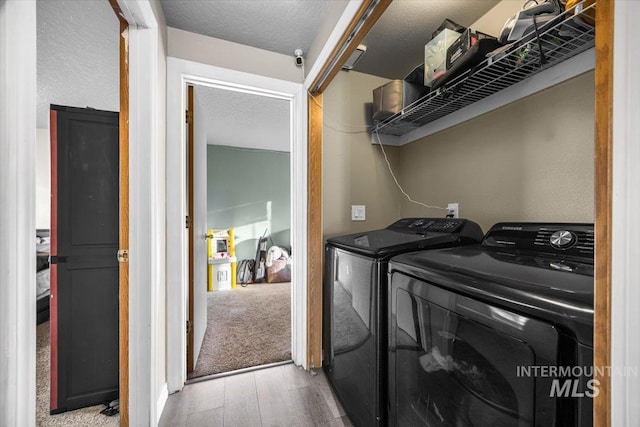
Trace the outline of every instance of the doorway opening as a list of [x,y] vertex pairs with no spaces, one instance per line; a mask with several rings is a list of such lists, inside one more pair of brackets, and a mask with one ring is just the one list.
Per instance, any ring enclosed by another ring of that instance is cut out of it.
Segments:
[[[185,219],[188,215],[187,203],[174,203],[187,200],[187,129],[185,117],[188,86],[201,86],[274,99],[288,104],[289,126],[287,132],[290,149],[290,213],[291,243],[292,253],[290,271],[293,285],[290,289],[291,319],[291,360],[298,365],[306,366],[307,331],[306,326],[307,301],[306,272],[307,222],[307,202],[306,100],[304,88],[302,84],[234,71],[200,63],[169,57],[167,63],[167,201],[167,248],[171,248],[173,262],[167,264],[167,301],[173,301],[167,308],[167,381],[169,394],[181,390],[187,380],[187,334],[184,326],[189,319],[188,230],[185,226]],[[193,251],[204,258],[205,270],[194,270],[206,274],[206,239],[207,229],[205,212],[198,225],[198,215],[194,216],[194,243],[204,249]],[[206,170],[206,153],[194,158],[201,161],[193,166]],[[205,203],[206,196],[196,200]],[[252,126],[250,119],[245,126]],[[206,288],[200,287],[201,292],[206,292]],[[237,289],[229,292],[242,291]]]
[[36,423],[40,425],[61,424],[89,424],[120,425],[119,416],[107,417],[99,412],[119,396],[118,265],[115,255],[118,248],[119,146],[120,74],[120,21],[107,0],[94,0],[86,2],[36,2],[37,20],[37,77],[36,184],[37,334],[36,347]]
[[291,288],[297,285],[291,279],[292,256],[291,195],[292,102],[283,98],[213,86],[198,84],[187,86],[187,208],[189,212],[189,242],[188,260],[190,280],[189,313],[191,327],[187,331],[187,378],[191,380],[291,360]]

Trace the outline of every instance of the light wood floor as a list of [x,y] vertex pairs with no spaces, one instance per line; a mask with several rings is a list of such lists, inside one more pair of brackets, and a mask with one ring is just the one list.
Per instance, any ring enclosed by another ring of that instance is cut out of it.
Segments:
[[285,426],[352,426],[327,382],[322,370],[316,370],[316,375],[312,375],[292,364],[288,364],[188,385],[180,392],[174,394],[169,397],[159,424],[162,427],[173,427],[224,426],[228,427]]

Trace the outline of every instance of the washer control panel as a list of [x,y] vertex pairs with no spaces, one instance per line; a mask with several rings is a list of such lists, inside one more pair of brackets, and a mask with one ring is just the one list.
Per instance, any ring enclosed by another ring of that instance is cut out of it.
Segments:
[[410,233],[424,233],[428,232],[453,233],[460,229],[464,224],[467,221],[463,219],[445,218],[406,218],[398,221],[386,228],[391,230]]

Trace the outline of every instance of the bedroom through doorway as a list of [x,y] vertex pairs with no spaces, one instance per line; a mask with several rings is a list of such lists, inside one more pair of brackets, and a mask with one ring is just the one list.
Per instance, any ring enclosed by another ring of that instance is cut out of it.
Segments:
[[36,295],[36,425],[119,425],[120,417],[115,404],[119,396],[119,285],[117,253],[119,233],[119,137],[121,24],[108,0],[91,0],[83,2],[52,2],[40,0],[36,2],[37,36],[36,208]]
[[[286,99],[198,84],[187,88],[187,163],[194,173],[188,173],[187,184],[193,183],[186,200],[187,210],[193,212],[193,292],[189,302],[192,307],[192,355],[187,354],[187,380],[201,380],[235,371],[291,361],[291,338],[292,260],[296,250],[292,247],[291,206],[291,102]],[[190,161],[189,147],[194,154]]]

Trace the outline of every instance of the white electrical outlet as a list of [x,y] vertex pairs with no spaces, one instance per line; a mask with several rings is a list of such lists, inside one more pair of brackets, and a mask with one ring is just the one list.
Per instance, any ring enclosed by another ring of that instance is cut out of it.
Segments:
[[447,217],[455,218],[459,218],[459,203],[449,203],[447,207]]
[[365,205],[352,205],[351,208],[351,217],[352,221],[365,221],[366,217],[366,209]]

